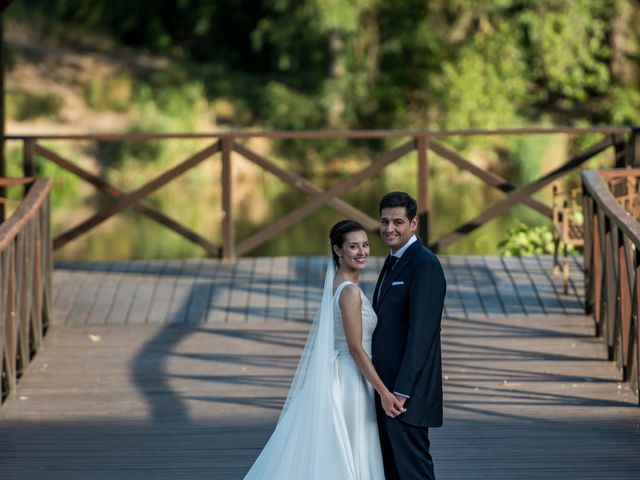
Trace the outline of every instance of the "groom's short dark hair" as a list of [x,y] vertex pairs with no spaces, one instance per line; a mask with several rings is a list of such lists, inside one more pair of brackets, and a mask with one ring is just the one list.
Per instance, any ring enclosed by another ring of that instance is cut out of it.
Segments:
[[410,195],[405,192],[396,191],[394,192],[389,192],[383,196],[380,202],[380,212],[381,214],[383,209],[388,208],[404,207],[406,211],[407,217],[410,221],[416,217],[417,211],[417,202]]

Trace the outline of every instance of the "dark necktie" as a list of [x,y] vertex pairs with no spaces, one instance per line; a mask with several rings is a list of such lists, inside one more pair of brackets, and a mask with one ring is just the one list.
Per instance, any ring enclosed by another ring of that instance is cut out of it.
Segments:
[[382,284],[384,284],[387,278],[389,278],[390,273],[393,268],[399,259],[399,258],[390,254],[385,260],[385,262],[383,266],[383,277]]
[[389,254],[386,258],[381,271],[382,277],[379,288],[375,293],[374,303],[377,304],[378,298],[381,292],[382,288],[386,281],[389,277],[391,269],[393,268],[399,259],[398,257]]

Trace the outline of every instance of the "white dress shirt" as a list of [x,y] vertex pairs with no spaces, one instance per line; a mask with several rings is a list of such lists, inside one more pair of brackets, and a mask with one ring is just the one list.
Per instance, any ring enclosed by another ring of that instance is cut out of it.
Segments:
[[411,245],[418,240],[415,234],[407,241],[408,242],[394,253],[391,253],[391,255],[397,257],[399,260],[405,252],[409,247]]

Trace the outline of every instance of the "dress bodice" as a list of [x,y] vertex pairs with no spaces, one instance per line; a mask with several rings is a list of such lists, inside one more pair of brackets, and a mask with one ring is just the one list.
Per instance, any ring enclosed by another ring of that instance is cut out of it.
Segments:
[[[367,354],[371,357],[371,339],[377,323],[377,317],[370,302],[359,287],[358,288],[362,301],[361,313],[362,319],[362,345]],[[357,285],[350,281],[344,281],[336,289],[333,300],[334,316],[334,336],[335,348],[339,353],[348,352],[348,346],[344,330],[341,310],[339,304],[339,300],[343,289],[348,285]]]

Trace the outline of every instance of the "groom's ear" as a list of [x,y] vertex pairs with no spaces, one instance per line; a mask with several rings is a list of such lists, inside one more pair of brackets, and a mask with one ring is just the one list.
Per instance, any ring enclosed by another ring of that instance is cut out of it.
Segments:
[[418,224],[417,216],[415,216],[410,222],[410,227],[412,232],[415,232],[417,229],[417,222]]

